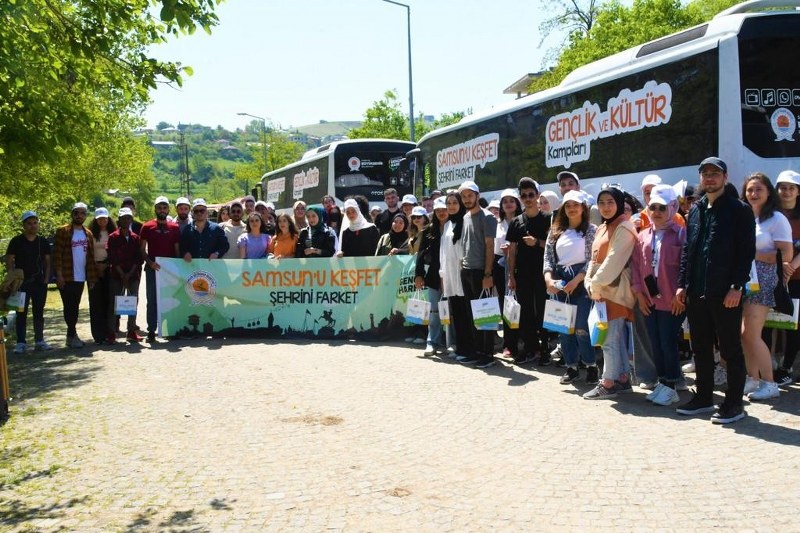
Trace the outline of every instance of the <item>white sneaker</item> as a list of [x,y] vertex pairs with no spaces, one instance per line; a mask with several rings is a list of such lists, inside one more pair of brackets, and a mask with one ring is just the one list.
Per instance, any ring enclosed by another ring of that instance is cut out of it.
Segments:
[[720,365],[716,365],[714,372],[714,383],[715,387],[719,387],[723,386],[727,384],[727,372],[725,368]]
[[664,385],[665,384],[659,382],[654,389],[650,393],[646,395],[646,400],[651,401],[658,397],[664,387],[669,388]]
[[680,400],[679,396],[676,390],[666,386],[664,386],[660,393],[657,397],[653,398],[652,402],[657,405],[666,406],[679,402]]
[[43,340],[41,341],[36,342],[35,346],[35,350],[38,351],[50,351],[54,348],[45,341]]
[[773,398],[777,398],[780,394],[780,390],[778,386],[775,382],[761,381],[757,390],[747,395],[750,400],[763,400]]
[[427,345],[424,352],[423,353],[424,356],[431,356],[435,354],[435,348],[431,345]]
[[696,370],[694,359],[693,359],[688,363],[684,364],[682,367],[682,371],[685,373],[694,373]]
[[759,389],[761,384],[760,380],[755,379],[747,375],[746,380],[744,387],[743,395],[748,396]]
[[76,335],[77,336],[69,337],[67,339],[67,347],[70,348],[76,349],[84,347],[85,343]]
[[638,386],[639,388],[643,390],[653,391],[661,384],[657,381],[653,382],[640,382]]
[[14,348],[13,353],[18,354],[23,354],[26,352],[27,348],[27,344],[25,343],[17,343]]
[[448,354],[452,354],[456,352],[456,347],[453,345],[449,346],[448,345],[447,352]]

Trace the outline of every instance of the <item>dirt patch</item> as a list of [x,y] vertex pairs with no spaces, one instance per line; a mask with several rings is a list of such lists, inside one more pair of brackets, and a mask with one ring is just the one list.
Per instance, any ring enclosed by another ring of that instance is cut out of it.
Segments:
[[343,421],[342,417],[330,415],[304,415],[293,417],[283,418],[279,419],[284,422],[293,423],[303,423],[309,425],[315,425],[332,426],[341,424]]
[[407,497],[407,496],[411,495],[411,491],[407,489],[401,487],[397,487],[390,490],[386,491],[386,494],[390,496],[401,498]]

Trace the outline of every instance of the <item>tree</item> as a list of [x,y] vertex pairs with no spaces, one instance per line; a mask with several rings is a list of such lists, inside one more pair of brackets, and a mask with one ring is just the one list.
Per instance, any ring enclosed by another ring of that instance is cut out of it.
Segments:
[[410,139],[408,117],[404,114],[396,92],[389,90],[384,93],[383,99],[374,102],[371,107],[366,110],[362,126],[350,130],[347,136],[354,139],[364,138]]

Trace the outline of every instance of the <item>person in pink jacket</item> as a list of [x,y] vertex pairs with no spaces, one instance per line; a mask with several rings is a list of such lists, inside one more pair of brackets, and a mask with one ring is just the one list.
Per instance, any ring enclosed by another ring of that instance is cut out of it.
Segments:
[[677,340],[686,307],[676,296],[682,248],[686,238],[686,232],[673,218],[678,209],[678,199],[672,187],[665,185],[656,185],[651,191],[649,203],[646,207],[651,223],[637,235],[637,245],[632,258],[632,279],[631,284],[651,342],[652,356],[656,366],[659,382],[656,387],[646,398],[655,404],[667,406],[680,401],[675,385],[682,378]]

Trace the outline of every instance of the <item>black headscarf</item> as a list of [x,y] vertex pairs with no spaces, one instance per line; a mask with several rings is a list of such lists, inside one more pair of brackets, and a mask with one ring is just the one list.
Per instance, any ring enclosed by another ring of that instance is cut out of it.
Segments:
[[604,194],[610,194],[615,201],[617,208],[616,212],[610,219],[603,218],[603,222],[607,224],[611,224],[620,216],[624,214],[624,192],[614,187],[607,187],[600,191],[597,197],[599,203],[600,196]]
[[466,213],[466,209],[462,202],[459,194],[455,192],[447,193],[447,197],[454,196],[457,200],[460,206],[459,211],[455,214],[450,214],[448,220],[453,222],[453,244],[457,243],[461,237],[463,226],[463,219]]
[[392,220],[399,218],[403,221],[404,228],[402,232],[396,232],[391,228],[389,233],[391,245],[394,248],[400,248],[408,239],[408,230],[409,222],[406,216],[402,213],[398,212],[393,218]]

